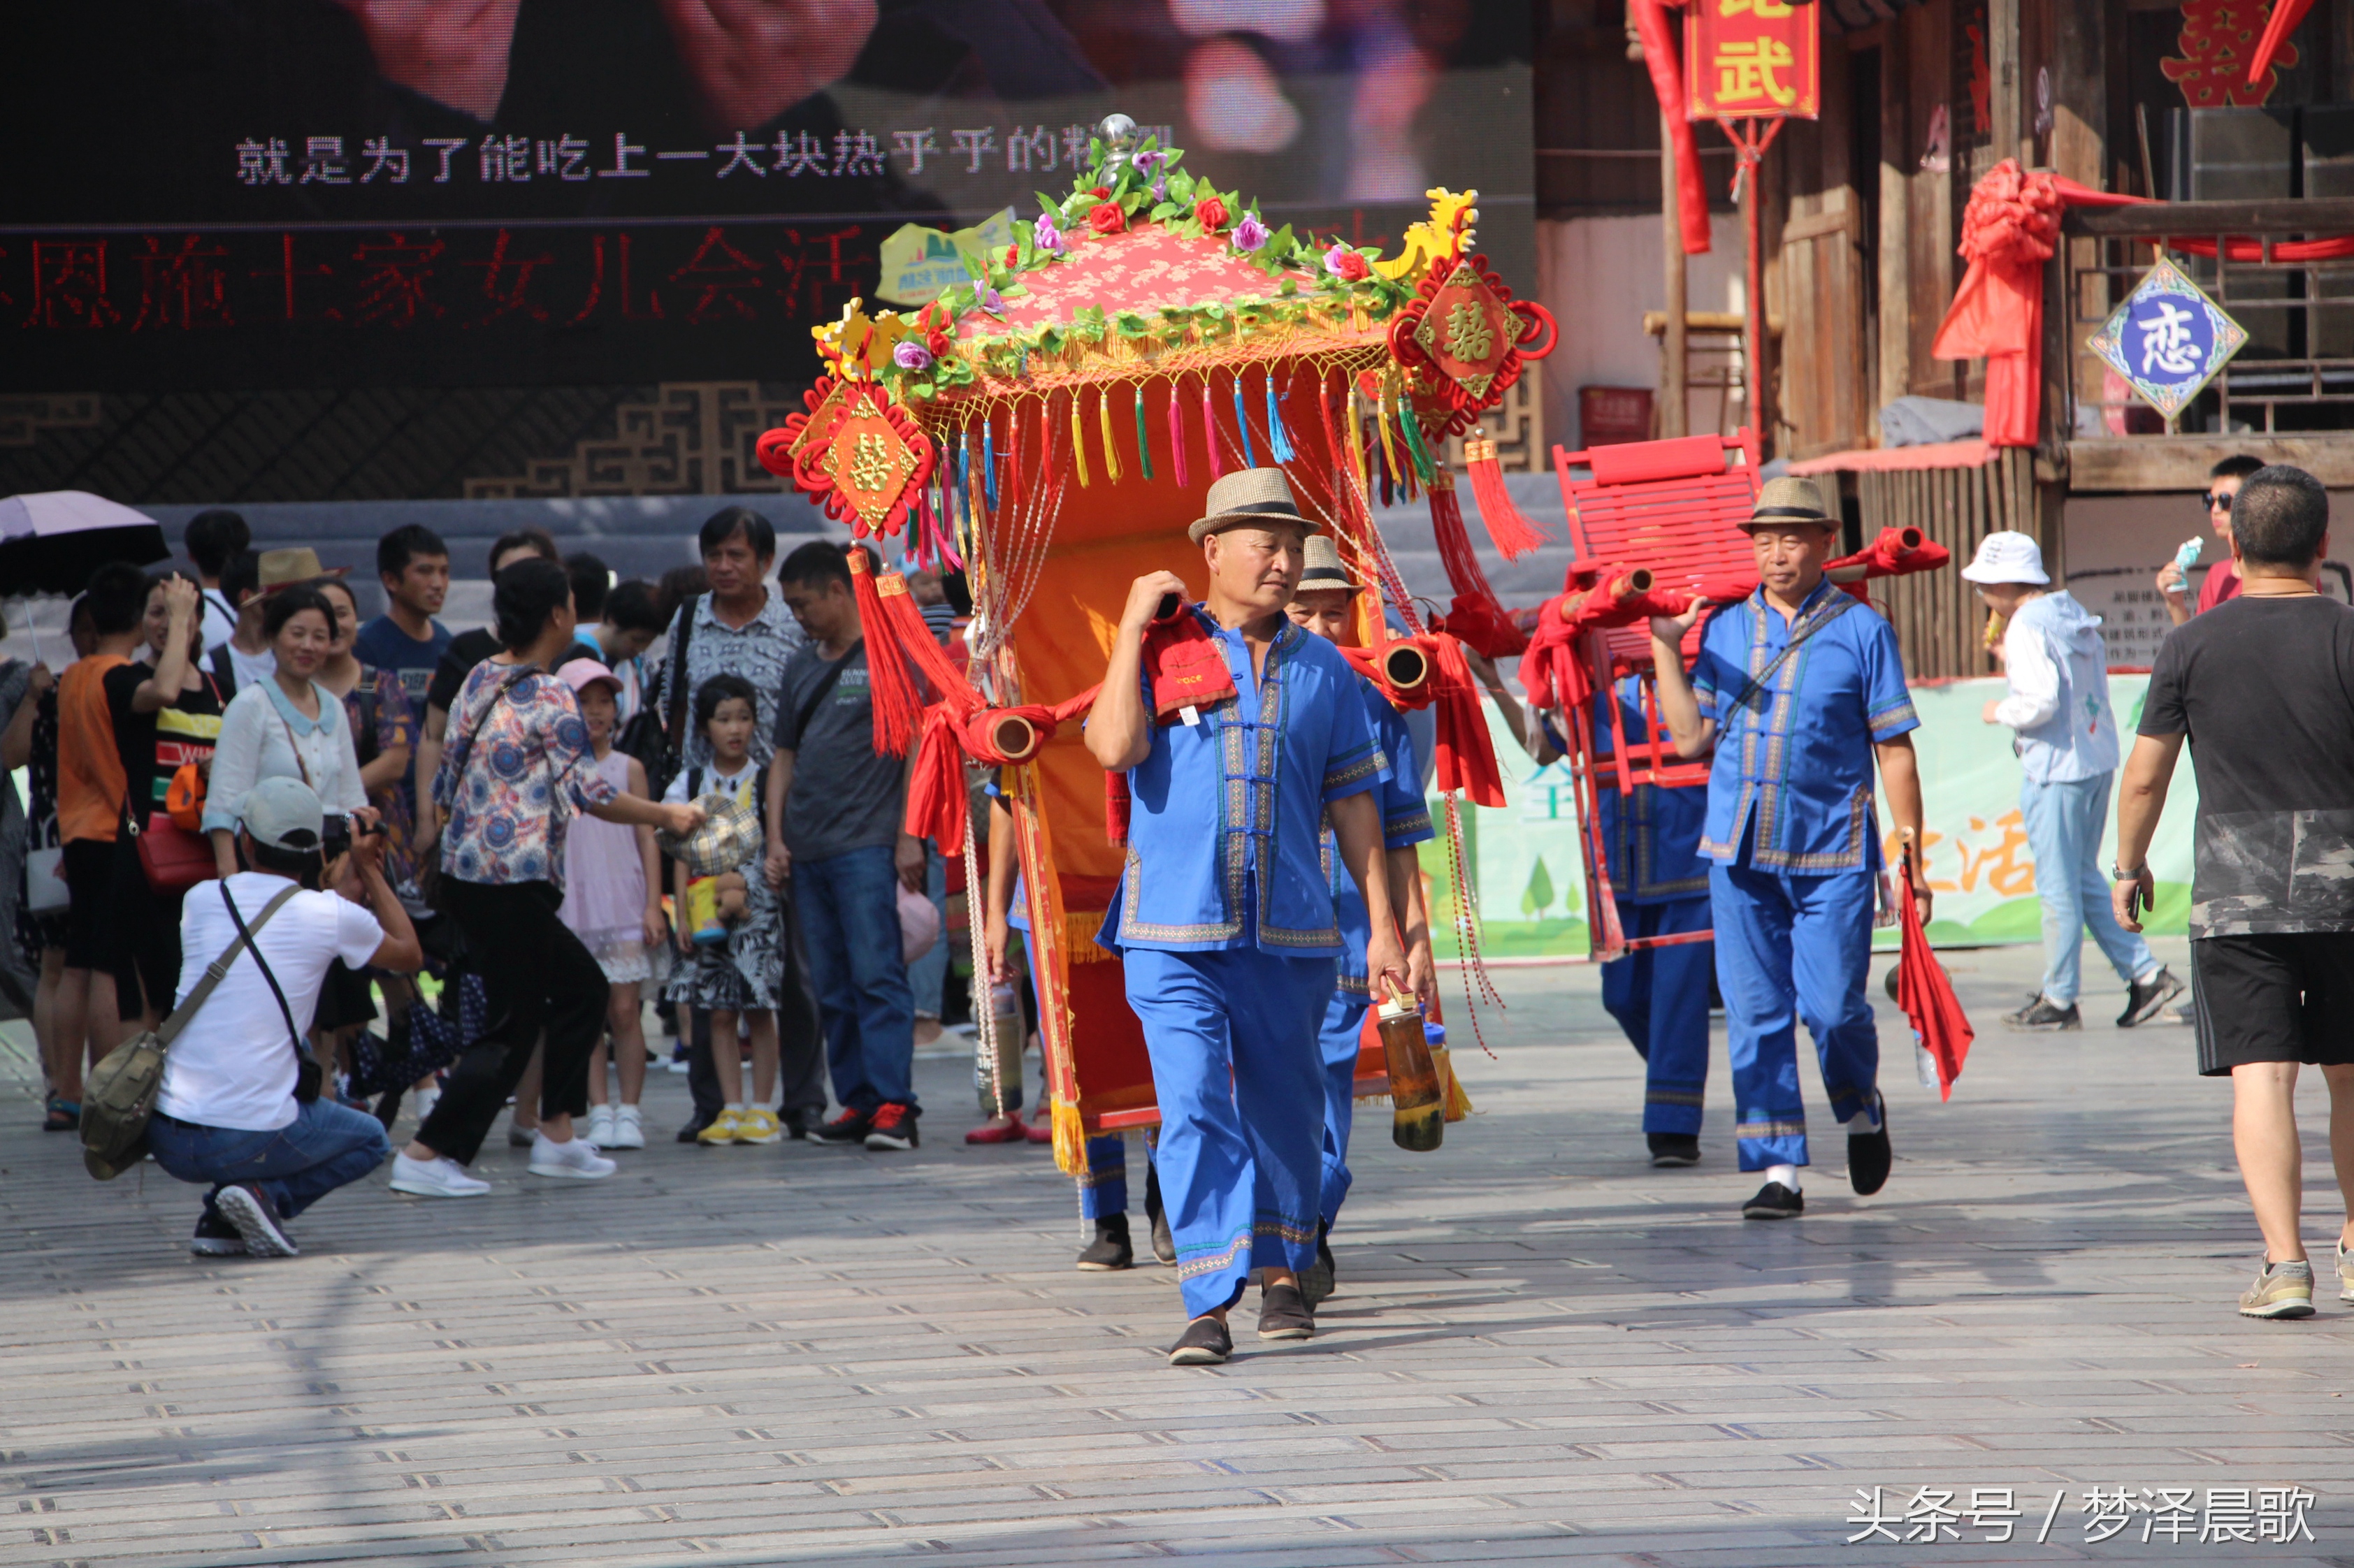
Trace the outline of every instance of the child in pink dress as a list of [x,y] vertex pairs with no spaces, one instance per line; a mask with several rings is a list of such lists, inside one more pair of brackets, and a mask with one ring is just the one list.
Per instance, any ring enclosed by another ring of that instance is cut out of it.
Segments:
[[[666,924],[660,898],[660,858],[652,829],[607,822],[583,814],[571,822],[566,842],[566,893],[558,916],[595,957],[611,986],[608,1022],[610,1052],[619,1068],[620,1105],[609,1104],[606,1070],[609,1047],[601,1043],[590,1056],[588,1142],[603,1149],[640,1149],[645,1146],[640,1107],[648,1062],[641,1009],[641,985],[652,978],[655,958],[665,953]],[[620,682],[606,665],[584,657],[566,662],[557,673],[575,692],[600,777],[619,792],[647,798],[651,789],[642,763],[613,747]]]

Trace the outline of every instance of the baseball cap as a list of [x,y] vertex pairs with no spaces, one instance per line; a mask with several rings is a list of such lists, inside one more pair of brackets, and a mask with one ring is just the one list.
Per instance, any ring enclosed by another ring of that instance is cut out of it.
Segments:
[[2032,586],[2049,586],[2038,542],[2024,534],[2012,531],[1998,531],[1982,539],[1970,564],[1963,568],[1960,575],[1967,580],[1985,584],[2023,584]]
[[590,685],[601,683],[610,685],[618,699],[622,688],[620,679],[602,662],[586,656],[567,661],[557,670],[557,677],[578,694],[583,692]]
[[300,852],[317,849],[321,843],[323,812],[317,794],[299,779],[279,775],[259,780],[244,797],[239,819],[256,842],[276,848]]

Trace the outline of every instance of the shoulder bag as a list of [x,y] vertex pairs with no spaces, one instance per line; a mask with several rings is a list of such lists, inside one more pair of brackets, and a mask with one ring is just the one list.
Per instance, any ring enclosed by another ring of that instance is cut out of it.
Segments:
[[637,759],[647,772],[650,799],[660,800],[679,771],[684,752],[684,733],[692,707],[692,694],[685,691],[685,666],[695,618],[704,600],[701,595],[686,599],[663,662],[642,686],[641,706],[615,740],[615,747]]
[[152,1032],[143,1032],[114,1049],[91,1070],[86,1082],[80,1128],[86,1168],[96,1180],[111,1180],[142,1161],[146,1152],[146,1134],[169,1048],[225,976],[239,952],[250,946],[252,938],[300,888],[291,885],[276,895],[247,929],[239,917],[239,935],[207,969],[184,1001]]

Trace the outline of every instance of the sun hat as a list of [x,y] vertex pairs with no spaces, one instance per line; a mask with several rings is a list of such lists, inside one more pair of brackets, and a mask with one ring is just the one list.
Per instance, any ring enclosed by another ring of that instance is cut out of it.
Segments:
[[2013,531],[1999,531],[1988,535],[1980,542],[1971,562],[1961,570],[1962,578],[1978,584],[2021,584],[2041,587],[2050,584],[2038,543],[2029,535]]
[[1827,526],[1835,526],[1838,520],[1826,513],[1821,493],[1812,480],[1792,476],[1781,476],[1765,482],[1748,520],[1741,525],[1745,529],[1761,523],[1809,522]]
[[1197,544],[1214,533],[1257,523],[1279,521],[1297,524],[1314,533],[1320,524],[1300,514],[1292,492],[1280,468],[1254,468],[1225,474],[1211,484],[1206,498],[1207,514],[1188,525],[1189,537]]
[[1305,541],[1303,572],[1296,591],[1301,594],[1321,591],[1356,591],[1363,585],[1348,572],[1341,561],[1336,545],[1329,535],[1311,533]]
[[244,795],[238,817],[256,842],[274,848],[302,852],[321,847],[323,812],[318,795],[299,779],[287,776],[273,776],[260,779]]
[[348,567],[323,568],[315,549],[305,546],[276,549],[264,552],[257,558],[258,588],[264,596],[298,585],[309,583],[323,577],[341,578],[348,573]]

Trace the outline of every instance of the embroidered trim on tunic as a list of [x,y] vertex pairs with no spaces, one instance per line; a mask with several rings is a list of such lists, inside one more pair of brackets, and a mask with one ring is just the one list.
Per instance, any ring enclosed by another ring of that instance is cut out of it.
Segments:
[[1253,1240],[1250,1227],[1235,1230],[1222,1248],[1203,1251],[1201,1255],[1187,1257],[1187,1250],[1181,1245],[1177,1271],[1181,1281],[1218,1274],[1234,1267],[1249,1253]]
[[1779,1118],[1737,1124],[1735,1129],[1737,1140],[1763,1140],[1779,1137],[1805,1137],[1807,1132],[1806,1123],[1802,1116],[1796,1118]]

